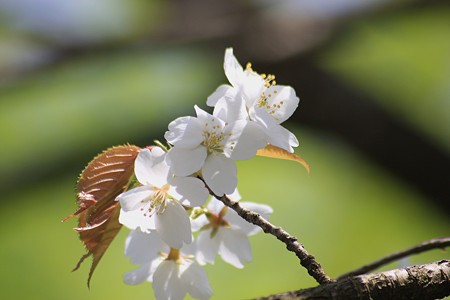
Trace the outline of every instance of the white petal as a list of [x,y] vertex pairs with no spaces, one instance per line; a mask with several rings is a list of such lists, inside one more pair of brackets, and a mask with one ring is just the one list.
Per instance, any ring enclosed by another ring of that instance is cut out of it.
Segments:
[[149,261],[149,262],[144,264],[140,267],[139,268],[124,274],[124,279],[123,279],[126,284],[132,285],[136,285],[148,280],[151,275],[152,271],[151,270],[151,262]]
[[251,248],[250,243],[246,235],[240,231],[231,228],[221,227],[218,234],[222,240],[219,249],[219,253],[224,261],[229,263],[238,268],[243,268],[245,262],[251,261]]
[[165,156],[165,152],[159,147],[153,147],[151,150],[147,149],[142,149],[139,153],[135,161],[135,175],[139,182],[145,185],[150,185],[160,187],[167,183],[167,178],[169,170],[169,166],[164,161]]
[[239,86],[241,79],[243,75],[243,69],[242,67],[236,58],[233,54],[233,49],[231,48],[227,48],[225,53],[224,64],[224,68],[225,74],[229,82],[235,87]]
[[213,115],[229,123],[234,122],[238,120],[246,120],[249,118],[245,102],[242,97],[238,97],[230,93],[225,96],[217,102],[213,112]]
[[208,229],[200,232],[196,242],[197,246],[196,259],[201,265],[205,265],[207,263],[214,264],[215,259],[217,254],[219,250],[220,239],[216,235],[211,239],[211,234],[212,230]]
[[152,188],[149,186],[141,186],[134,188],[121,194],[116,197],[116,201],[119,201],[122,209],[125,211],[129,211],[136,210],[140,209],[143,205],[141,201],[145,200],[152,196],[153,192]]
[[166,246],[155,232],[149,233],[144,233],[139,230],[134,230],[130,232],[125,243],[125,255],[130,258],[133,264],[143,264],[158,259],[160,256],[160,252],[168,252],[169,248],[167,245]]
[[207,207],[208,210],[217,214],[221,211],[221,209],[225,206],[222,201],[218,200],[214,196],[208,204]]
[[[261,231],[261,228],[250,223],[245,220],[241,217],[233,210],[229,209],[224,219],[229,222],[232,227],[240,230],[246,235],[253,235]],[[248,209],[261,215],[262,218],[268,220],[270,215],[273,211],[271,207],[267,205],[249,202],[240,202],[240,205],[244,208]]]
[[246,70],[241,80],[240,85],[240,92],[245,101],[248,108],[254,106],[261,97],[263,92],[266,88],[264,79],[258,74],[252,71]]
[[207,155],[207,150],[204,146],[200,146],[191,150],[174,147],[170,149],[166,156],[166,163],[170,166],[171,170],[175,175],[180,176],[187,176],[192,174],[200,170],[204,162]]
[[235,189],[237,185],[237,168],[235,162],[231,159],[226,157],[222,154],[211,154],[206,158],[202,171],[202,175],[204,180],[207,185],[217,196],[221,196],[224,194],[231,194]]
[[205,130],[211,129],[212,125],[218,127],[220,132],[225,126],[225,121],[219,118],[208,113],[196,105],[194,106],[197,116],[198,120],[200,121],[203,126],[202,129],[202,134],[204,129]]
[[139,228],[142,232],[146,233],[150,233],[150,231],[155,229],[154,218],[148,214],[144,215],[144,212],[140,211],[139,209],[130,211],[125,211],[121,209],[119,217],[119,222],[128,228],[134,230]]
[[269,112],[276,122],[280,124],[287,120],[295,111],[298,106],[300,98],[296,97],[295,91],[292,87],[288,86],[280,86],[276,85],[268,88],[265,92],[267,99],[265,107],[267,112]]
[[177,263],[171,260],[166,260],[161,263],[156,270],[153,276],[153,286],[154,294],[157,300],[182,300],[185,296],[187,292],[187,288],[184,283],[180,280],[179,275],[179,267]]
[[193,177],[175,177],[170,179],[170,186],[169,194],[171,195],[181,202],[182,204],[194,207],[203,205],[209,196],[209,192],[206,188],[204,183],[197,178]]
[[168,127],[169,131],[166,131],[164,137],[170,144],[187,149],[191,149],[197,147],[203,140],[203,129],[202,125],[198,119],[190,116],[178,118],[170,123]]
[[262,126],[252,121],[238,121],[227,126],[226,130],[230,130],[232,132],[232,136],[227,140],[225,149],[224,153],[228,156],[235,160],[246,160],[251,158],[255,156],[257,151],[258,150],[265,147],[267,144],[267,137]]
[[295,152],[294,151],[293,147],[298,147],[299,143],[295,135],[281,125],[276,125],[276,126],[268,128],[267,130],[268,138],[269,143],[273,145],[284,149],[290,152],[291,153]]
[[276,122],[270,115],[266,110],[258,107],[251,110],[250,114],[252,119],[254,120],[262,126],[267,136],[268,142],[273,145],[284,149],[292,153],[294,152],[293,147],[297,147],[299,144],[297,139],[294,134],[293,134],[282,126],[276,123]]
[[191,219],[191,229],[194,233],[195,232],[201,229],[204,225],[209,224],[209,222],[204,214],[201,215],[194,219]]
[[226,94],[230,94],[228,93],[234,94],[236,93],[235,89],[231,86],[226,84],[222,84],[207,98],[207,102],[206,102],[208,106],[214,107],[220,99],[224,98]]
[[159,235],[163,241],[173,248],[180,249],[184,242],[188,244],[192,242],[192,235],[189,217],[185,210],[178,201],[169,199],[166,203],[166,207],[163,213],[159,214],[154,214],[155,220],[156,229]]
[[184,283],[187,286],[189,294],[193,297],[197,299],[205,300],[210,298],[213,293],[208,280],[207,275],[203,268],[193,262],[192,261],[182,273],[180,278]]

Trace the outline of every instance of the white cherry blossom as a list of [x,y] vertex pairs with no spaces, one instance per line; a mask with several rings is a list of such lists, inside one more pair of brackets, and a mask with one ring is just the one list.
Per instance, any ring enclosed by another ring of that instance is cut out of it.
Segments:
[[[267,136],[267,142],[273,145],[284,149],[292,153],[293,147],[297,147],[299,143],[295,135],[279,124],[287,120],[294,112],[298,106],[299,100],[293,88],[289,86],[276,85],[275,76],[271,75],[259,74],[253,71],[250,64],[244,69],[237,60],[233,53],[233,48],[228,48],[225,53],[224,66],[225,73],[231,85],[221,85],[213,94],[208,97],[207,104],[215,107],[214,112],[228,122],[243,119],[248,119],[259,124],[264,130]],[[241,106],[245,106],[246,110],[246,114],[242,111]]]
[[169,167],[165,161],[165,153],[160,147],[154,147],[151,149],[144,149],[140,151],[135,161],[135,174],[137,179],[142,185],[121,194],[115,199],[121,203],[121,210],[119,218],[119,222],[131,229],[139,228],[144,232],[149,232],[154,228],[161,239],[172,247],[178,249],[185,243],[191,243],[192,239],[192,234],[190,228],[190,221],[187,213],[182,205],[193,206],[200,206],[205,202],[209,195],[208,191],[201,180],[191,177],[173,177],[169,171]]
[[[192,221],[193,230],[201,230],[196,241],[197,247],[196,257],[198,262],[202,265],[209,263],[213,264],[218,253],[223,260],[238,268],[243,268],[245,262],[251,261],[251,248],[248,236],[253,235],[259,232],[261,228],[249,223],[243,219],[234,211],[226,206],[219,200],[214,198],[207,204],[207,213]],[[267,219],[272,212],[271,207],[265,205],[249,202],[240,202],[241,206],[260,214],[263,218]],[[234,193],[230,198],[236,199],[239,193]]]
[[261,127],[255,123],[244,120],[238,120],[228,123],[217,116],[209,114],[195,105],[196,117],[180,117],[169,124],[165,137],[168,142],[174,146],[167,152],[166,161],[175,175],[186,176],[193,174],[201,170],[201,175],[210,189],[219,196],[233,192],[237,185],[237,169],[234,160],[242,160],[249,159],[255,155],[257,150],[263,148],[267,143]]
[[156,233],[145,233],[139,230],[131,231],[126,241],[125,251],[125,255],[131,258],[132,263],[142,265],[137,269],[125,274],[124,279],[125,283],[132,285],[136,285],[147,281],[152,283],[155,297],[159,300],[182,300],[188,292],[193,298],[200,299],[209,299],[212,295],[212,291],[205,271],[192,258],[193,249],[183,247],[181,250],[171,248],[160,239]]

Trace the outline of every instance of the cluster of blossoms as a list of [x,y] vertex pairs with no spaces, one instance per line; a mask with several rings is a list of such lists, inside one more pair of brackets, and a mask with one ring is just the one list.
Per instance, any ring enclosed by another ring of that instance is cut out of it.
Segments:
[[[217,199],[225,195],[235,201],[240,201],[240,196],[237,190],[237,170],[235,160],[245,160],[254,157],[257,151],[271,144],[292,153],[298,142],[295,136],[280,124],[289,118],[298,106],[299,100],[291,87],[276,85],[275,76],[255,73],[248,64],[245,70],[233,55],[233,51],[230,47],[225,53],[224,70],[231,85],[221,85],[207,100],[207,105],[214,107],[212,115],[195,105],[196,117],[181,117],[170,123],[164,137],[169,145],[169,149],[153,146],[141,150],[135,161],[135,176],[140,185],[118,196],[121,206],[119,222],[132,230],[127,238],[125,252],[132,262],[141,266],[125,275],[125,283],[137,284],[147,281],[152,282],[156,299],[183,299],[188,292],[193,298],[210,299],[212,292],[206,274],[201,266],[208,263],[213,264],[217,255],[237,268],[242,268],[251,258],[251,250],[248,236],[258,233],[260,228],[248,223]],[[241,206],[250,209],[267,219],[272,212],[270,206],[248,202],[240,202]]]

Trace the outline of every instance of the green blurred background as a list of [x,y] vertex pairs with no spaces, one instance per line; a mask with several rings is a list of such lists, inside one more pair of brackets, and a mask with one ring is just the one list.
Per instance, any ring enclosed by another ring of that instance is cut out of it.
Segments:
[[[129,286],[122,283],[122,274],[135,268],[123,255],[126,228],[116,238],[95,272],[89,291],[86,286],[89,261],[76,272],[70,272],[85,251],[72,229],[77,222],[59,223],[75,209],[75,183],[78,175],[91,158],[107,147],[128,143],[144,146],[162,138],[169,122],[182,115],[193,115],[193,104],[206,108],[205,98],[226,80],[222,68],[224,48],[232,45],[241,64],[251,61],[256,71],[276,74],[278,83],[294,86],[301,99],[300,107],[286,126],[297,134],[301,144],[297,151],[311,166],[311,175],[296,163],[260,158],[239,162],[239,188],[244,201],[267,203],[275,209],[271,221],[297,237],[333,277],[387,254],[431,238],[450,236],[449,174],[450,156],[450,7],[446,1],[327,0],[257,1],[182,0],[158,1],[130,0],[5,0],[0,2],[0,136],[1,248],[0,299],[153,299],[151,285]],[[314,282],[299,265],[295,256],[273,237],[260,234],[252,238],[253,260],[242,271],[217,260],[216,265],[206,267],[214,293],[213,299],[241,299],[314,286]],[[390,268],[448,258],[448,252],[432,251],[385,267]]]

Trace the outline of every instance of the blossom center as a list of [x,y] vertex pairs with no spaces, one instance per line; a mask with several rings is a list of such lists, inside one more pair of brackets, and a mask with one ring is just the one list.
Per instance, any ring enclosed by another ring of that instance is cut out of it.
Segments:
[[212,117],[211,122],[206,122],[205,125],[203,135],[204,141],[203,139],[202,145],[207,148],[208,153],[222,153],[224,148],[225,142],[226,133],[222,131],[222,124],[216,119]]
[[147,215],[151,216],[155,210],[157,214],[160,214],[164,212],[166,205],[166,201],[169,196],[168,192],[170,187],[169,184],[165,184],[164,186],[160,187],[152,187],[152,189],[153,193],[147,198],[140,202],[144,204],[143,205],[140,210],[144,212],[144,216],[148,216]]
[[222,227],[229,227],[230,225],[224,218],[228,210],[228,207],[224,206],[218,214],[213,213],[209,211],[206,215],[207,218],[210,223],[209,223],[208,227],[212,229],[211,234],[211,238],[212,238],[216,235],[219,228]]

